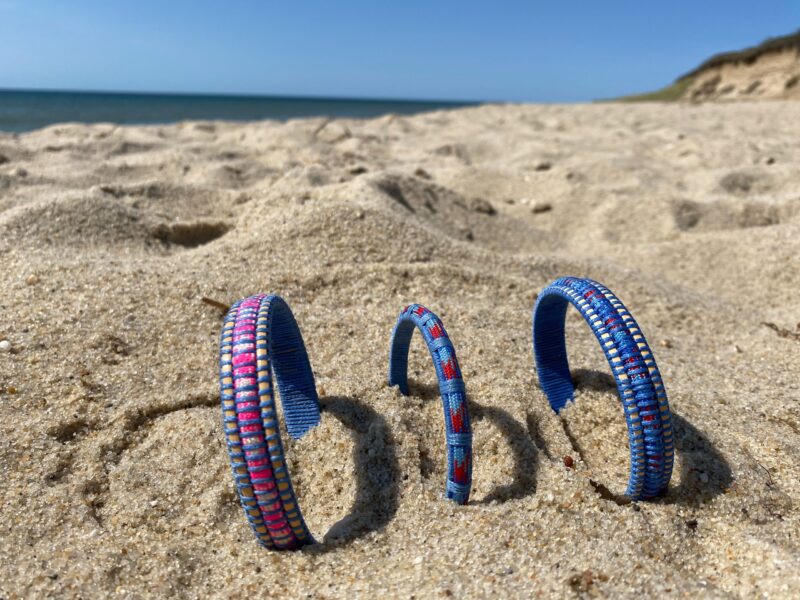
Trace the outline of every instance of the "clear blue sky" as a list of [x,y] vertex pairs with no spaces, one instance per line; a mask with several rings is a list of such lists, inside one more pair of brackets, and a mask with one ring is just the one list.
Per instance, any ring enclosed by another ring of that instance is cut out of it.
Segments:
[[583,101],[659,88],[714,53],[757,43],[765,37],[789,33],[800,28],[800,1],[649,1],[576,1],[572,2],[408,0],[401,1],[293,0],[270,1],[142,0],[136,2],[80,0],[0,0],[0,88],[13,88],[191,92],[557,102]]

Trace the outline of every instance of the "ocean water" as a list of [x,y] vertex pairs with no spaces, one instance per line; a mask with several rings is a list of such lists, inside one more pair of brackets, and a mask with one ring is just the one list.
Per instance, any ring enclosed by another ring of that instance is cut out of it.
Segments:
[[233,120],[285,119],[316,116],[347,117],[373,117],[388,113],[409,114],[468,105],[471,103],[300,97],[197,95],[82,92],[0,90],[0,131],[23,132],[62,122],[111,122],[121,124],[148,124],[192,120],[216,119]]

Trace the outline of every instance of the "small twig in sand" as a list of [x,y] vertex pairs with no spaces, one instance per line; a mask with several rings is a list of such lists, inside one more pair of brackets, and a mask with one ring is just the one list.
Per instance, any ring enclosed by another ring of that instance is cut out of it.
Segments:
[[319,133],[330,123],[331,123],[333,119],[331,118],[327,118],[313,131],[312,136],[314,138],[316,138]]
[[755,461],[757,465],[763,469],[766,473],[768,478],[768,483],[769,487],[773,487],[773,482],[772,478],[771,473],[766,467],[759,462]]
[[789,329],[783,328],[773,323],[769,322],[762,322],[761,324],[771,329],[777,333],[779,337],[800,341],[800,330],[795,332],[790,331]]
[[216,300],[206,297],[202,297],[201,300],[204,303],[210,306],[217,308],[223,312],[229,312],[230,306]]

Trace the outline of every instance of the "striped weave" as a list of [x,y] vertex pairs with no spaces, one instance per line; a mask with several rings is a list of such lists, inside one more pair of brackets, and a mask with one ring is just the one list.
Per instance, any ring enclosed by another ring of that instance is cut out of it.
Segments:
[[419,329],[431,354],[436,372],[444,411],[448,464],[445,496],[459,504],[467,504],[471,488],[472,456],[472,436],[465,387],[454,348],[440,319],[423,305],[413,304],[403,309],[392,332],[388,381],[390,386],[397,385],[404,396],[409,394],[407,379],[408,355],[413,332],[415,328]]
[[265,547],[280,550],[294,549],[313,542],[300,511],[287,468],[278,424],[274,395],[273,377],[281,397],[288,434],[297,440],[320,422],[319,405],[312,371],[299,329],[287,304],[278,296],[261,294],[239,301],[233,305],[226,316],[221,335],[220,350],[220,385],[224,428],[234,479],[245,514],[260,544]]
[[639,326],[619,299],[604,286],[589,279],[566,277],[557,280],[540,293],[533,311],[533,347],[539,382],[553,409],[558,413],[575,395],[567,358],[565,334],[565,318],[568,304],[575,306],[587,322],[601,345],[616,381],[628,428],[631,459],[631,471],[625,495],[635,500],[651,498],[666,491],[673,467],[674,450],[669,407],[665,388],[652,353]]

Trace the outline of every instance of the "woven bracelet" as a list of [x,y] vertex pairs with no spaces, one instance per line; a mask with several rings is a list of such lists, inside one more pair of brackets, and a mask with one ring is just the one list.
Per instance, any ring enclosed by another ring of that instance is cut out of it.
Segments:
[[539,382],[553,409],[558,413],[574,396],[574,386],[570,375],[565,340],[565,320],[567,307],[570,303],[580,312],[596,336],[612,370],[622,404],[628,428],[631,459],[630,475],[625,495],[634,500],[652,498],[666,490],[672,473],[674,450],[669,407],[665,389],[653,355],[637,323],[616,296],[601,284],[588,279],[566,277],[555,281],[540,293],[533,311],[533,347]]
[[313,374],[298,326],[288,305],[280,296],[262,294],[249,297],[234,304],[226,316],[220,343],[220,385],[224,427],[234,480],[247,518],[260,544],[265,547],[280,550],[295,549],[314,541],[302,517],[291,482],[283,450],[275,406],[273,379],[280,393],[288,434],[297,440],[320,422],[320,412]]
[[407,378],[409,346],[415,327],[419,329],[431,354],[436,372],[444,411],[448,463],[446,487],[446,497],[460,504],[466,504],[470,495],[472,464],[472,436],[464,383],[454,348],[440,319],[423,305],[412,304],[401,311],[392,333],[389,361],[389,386],[397,385],[404,396],[409,394]]

